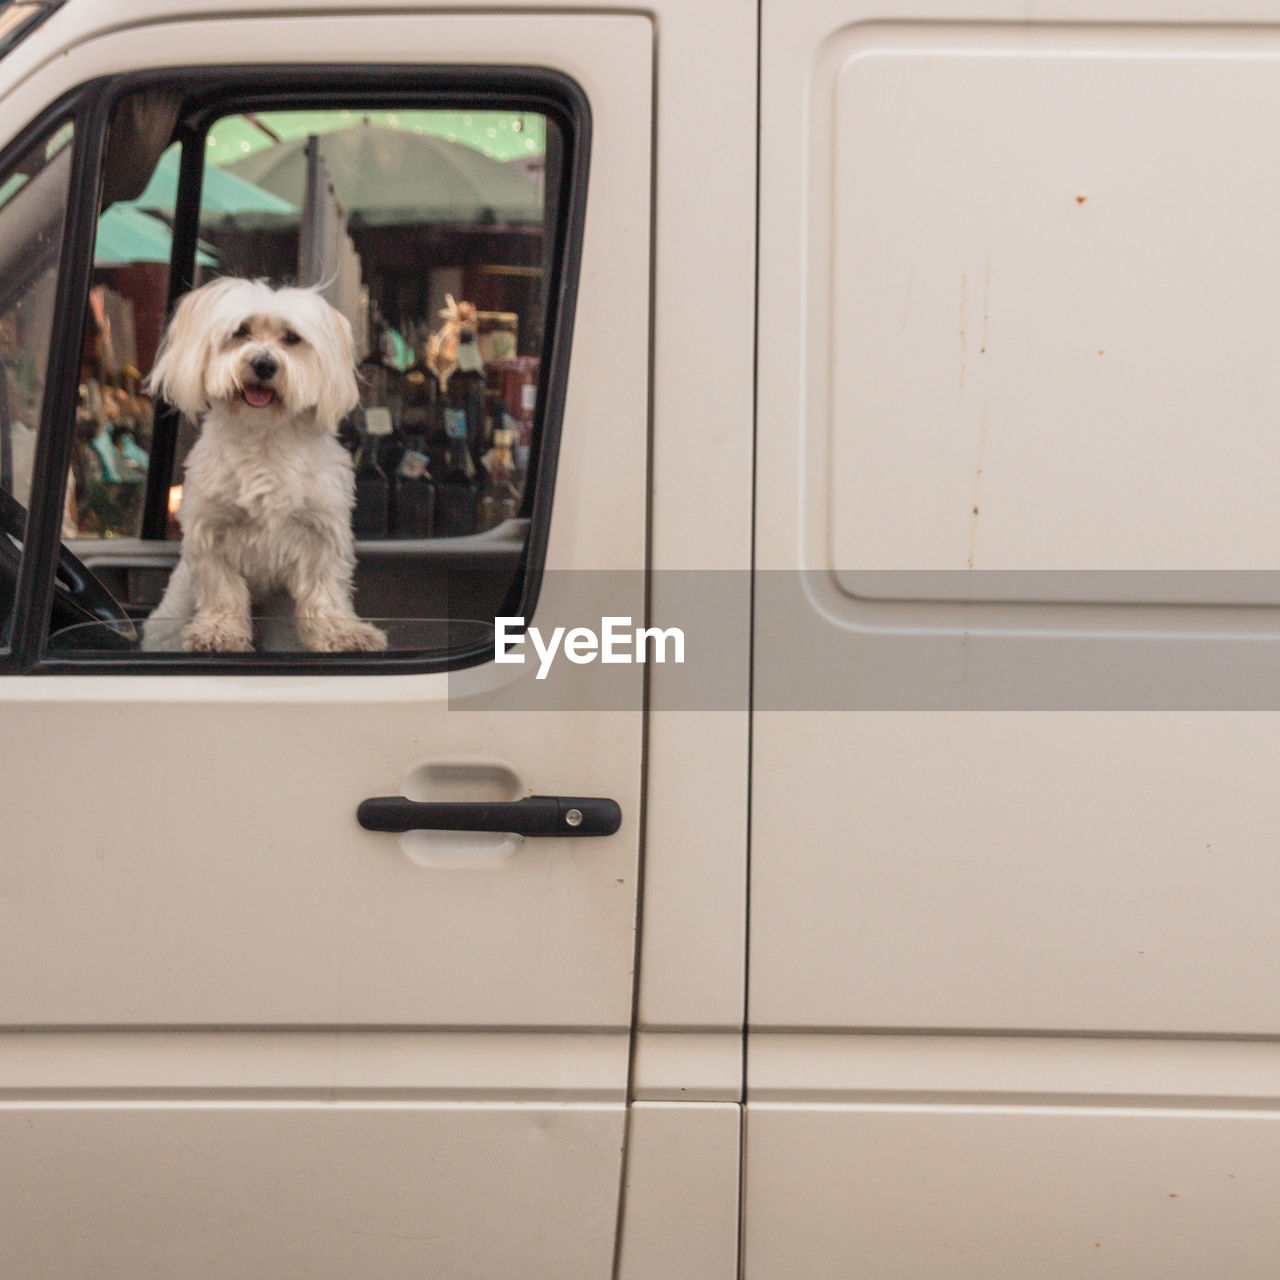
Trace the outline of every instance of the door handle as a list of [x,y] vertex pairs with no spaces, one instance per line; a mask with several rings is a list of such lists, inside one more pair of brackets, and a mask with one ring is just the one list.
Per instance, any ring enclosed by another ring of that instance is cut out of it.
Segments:
[[361,826],[370,831],[401,833],[414,830],[432,830],[511,833],[529,837],[577,837],[613,835],[622,821],[620,806],[612,799],[553,796],[532,796],[515,802],[416,802],[403,797],[379,797],[363,800],[357,809],[357,819]]

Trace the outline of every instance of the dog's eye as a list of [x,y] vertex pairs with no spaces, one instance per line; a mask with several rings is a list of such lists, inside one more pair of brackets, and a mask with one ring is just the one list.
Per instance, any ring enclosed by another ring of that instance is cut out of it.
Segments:
[[286,345],[293,346],[298,345],[302,340],[299,334],[291,330],[286,330],[283,336],[283,340]]
[[246,323],[242,323],[233,334],[233,337],[237,339],[244,339],[250,337],[250,326]]

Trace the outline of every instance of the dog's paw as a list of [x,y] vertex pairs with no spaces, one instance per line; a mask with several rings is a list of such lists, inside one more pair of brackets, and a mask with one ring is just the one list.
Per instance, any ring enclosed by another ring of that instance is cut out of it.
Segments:
[[252,652],[252,635],[248,620],[233,616],[215,614],[194,617],[182,630],[182,648],[189,652]]
[[385,650],[388,642],[385,633],[375,626],[355,618],[339,618],[311,617],[298,620],[299,632],[307,649],[316,652],[377,652]]

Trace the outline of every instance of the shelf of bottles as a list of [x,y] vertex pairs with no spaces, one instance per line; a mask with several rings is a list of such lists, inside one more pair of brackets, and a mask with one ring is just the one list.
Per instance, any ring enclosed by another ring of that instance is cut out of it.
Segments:
[[500,354],[484,351],[473,326],[462,331],[444,364],[427,352],[402,372],[377,350],[360,364],[361,404],[342,426],[341,437],[356,459],[356,499],[352,527],[358,540],[448,538],[481,533],[519,515],[526,480],[538,381],[538,358],[502,353],[502,344],[488,344]]

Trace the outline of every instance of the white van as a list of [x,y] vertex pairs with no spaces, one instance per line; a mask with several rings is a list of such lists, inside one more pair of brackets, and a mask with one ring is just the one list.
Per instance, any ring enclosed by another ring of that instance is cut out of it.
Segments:
[[[832,1277],[1274,1277],[1280,1170],[1280,475],[1276,130],[1280,117],[1280,27],[1254,0],[794,0],[470,5],[374,0],[8,0],[0,19],[0,1276],[14,1280],[400,1280],[805,1280]],[[197,428],[145,390],[166,315],[190,288],[224,273],[317,284],[354,327],[363,400],[342,429],[358,465],[356,609],[388,631],[383,654],[305,653],[280,617],[257,620],[252,653],[152,652],[139,637],[181,553],[181,467]],[[469,302],[479,360],[448,379],[432,339]]]

